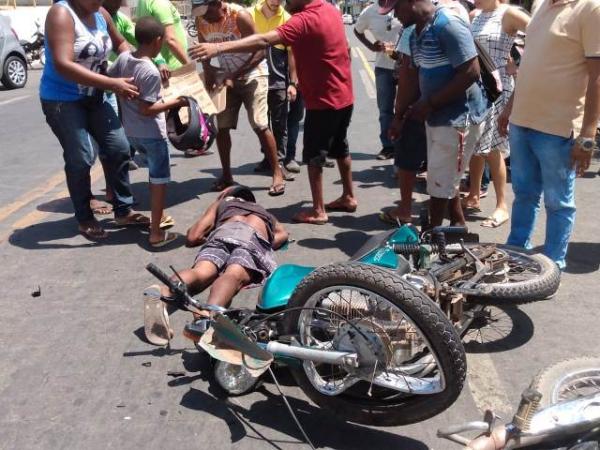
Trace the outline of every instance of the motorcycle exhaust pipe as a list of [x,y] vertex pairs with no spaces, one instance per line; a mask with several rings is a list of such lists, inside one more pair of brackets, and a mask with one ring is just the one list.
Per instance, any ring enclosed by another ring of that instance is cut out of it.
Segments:
[[357,353],[313,349],[297,346],[292,346],[278,342],[272,341],[266,345],[266,350],[276,356],[283,356],[296,358],[302,360],[308,360],[314,362],[324,363],[336,365],[347,365],[353,367],[358,367]]

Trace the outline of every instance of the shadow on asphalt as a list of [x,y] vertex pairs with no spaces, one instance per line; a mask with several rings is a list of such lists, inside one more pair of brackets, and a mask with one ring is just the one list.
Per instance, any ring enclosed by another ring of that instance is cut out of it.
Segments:
[[[135,244],[148,251],[160,252],[167,251],[184,246],[185,240],[181,235],[175,242],[158,249],[153,249],[148,242],[148,231],[140,228],[119,228],[109,219],[100,220],[100,224],[104,227],[109,234],[108,238],[96,242],[87,240],[78,232],[77,223],[74,217],[70,217],[50,222],[43,222],[20,229],[15,229],[8,239],[11,245],[25,249],[33,250],[48,249],[71,249],[101,246],[111,246]],[[78,242],[57,242],[79,237]]]
[[526,313],[514,306],[500,307],[489,307],[489,317],[483,317],[475,319],[468,331],[465,334],[463,338],[463,344],[467,353],[490,353],[508,351],[523,346],[533,337],[535,328],[533,321]]
[[[222,419],[229,427],[232,444],[244,438],[256,439],[276,449],[282,448],[277,444],[302,443],[304,439],[287,410],[281,398],[265,389],[258,389],[260,393],[265,396],[264,400],[255,401],[248,410],[216,392],[206,393],[192,387],[182,398],[180,405],[193,410],[205,412]],[[428,447],[420,441],[384,431],[346,422],[319,408],[312,405],[306,400],[296,398],[288,395],[287,399],[310,439],[317,448],[347,449],[384,448],[428,449]],[[254,425],[270,428],[291,437],[294,441],[271,439],[263,433],[256,429]]]
[[345,232],[337,233],[333,239],[315,238],[308,238],[297,241],[297,244],[303,247],[318,250],[335,248],[340,250],[349,256],[354,254],[370,236],[364,232],[358,231],[349,231]]
[[583,274],[595,272],[600,268],[600,243],[594,242],[570,242],[567,255],[567,266],[565,270],[566,273],[577,274]]

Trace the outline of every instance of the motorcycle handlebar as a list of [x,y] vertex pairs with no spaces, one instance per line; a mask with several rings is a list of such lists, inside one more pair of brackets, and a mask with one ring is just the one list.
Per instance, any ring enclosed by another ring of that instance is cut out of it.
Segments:
[[159,267],[152,263],[148,263],[146,267],[146,271],[147,270],[160,281],[168,287],[173,292],[176,288],[175,283],[171,279],[166,273],[162,271]]

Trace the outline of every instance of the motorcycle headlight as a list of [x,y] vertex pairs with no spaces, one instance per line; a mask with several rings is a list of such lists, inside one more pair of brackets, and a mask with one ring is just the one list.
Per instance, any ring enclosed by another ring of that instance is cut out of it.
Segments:
[[254,377],[248,372],[244,366],[233,364],[221,361],[217,361],[214,371],[215,378],[219,385],[228,393],[232,395],[240,395],[245,393],[252,389],[259,379]]

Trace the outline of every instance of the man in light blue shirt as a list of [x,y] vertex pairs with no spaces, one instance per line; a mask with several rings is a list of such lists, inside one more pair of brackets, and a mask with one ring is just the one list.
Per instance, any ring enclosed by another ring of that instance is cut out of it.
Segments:
[[448,206],[451,225],[464,225],[465,221],[458,195],[458,186],[481,132],[481,125],[489,110],[489,103],[480,84],[480,72],[476,48],[468,24],[451,10],[444,7],[437,8],[430,0],[387,0],[386,5],[380,9],[382,13],[394,9],[396,17],[407,27],[414,25],[414,29],[403,37],[409,45],[408,63],[400,69],[394,121],[391,126],[390,133],[392,138],[400,134],[404,120],[409,118],[426,122],[428,172],[427,187],[430,197],[430,221],[432,226],[442,225]]

